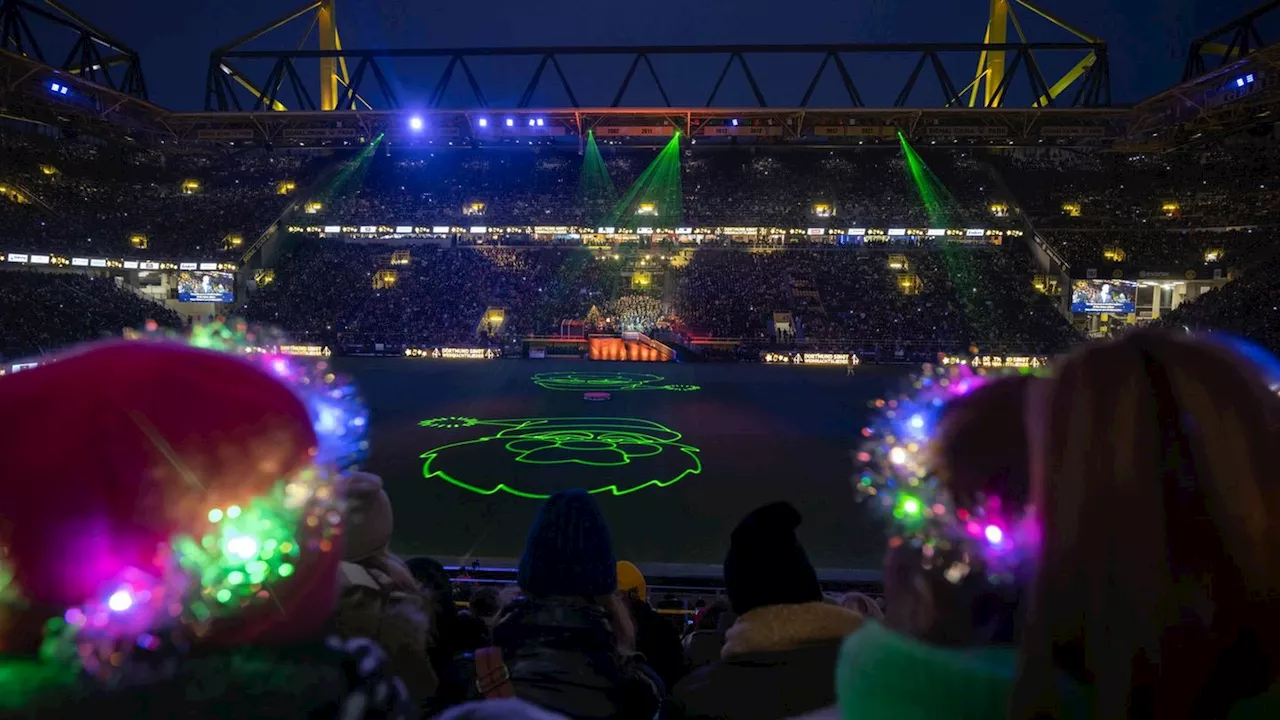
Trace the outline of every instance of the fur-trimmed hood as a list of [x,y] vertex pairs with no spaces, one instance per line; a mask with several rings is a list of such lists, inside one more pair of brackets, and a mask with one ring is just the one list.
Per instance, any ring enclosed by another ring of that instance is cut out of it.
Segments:
[[810,644],[838,640],[860,630],[865,619],[854,611],[822,602],[774,605],[757,608],[738,617],[734,625],[727,631],[725,644],[721,652],[722,659],[753,653],[789,651]]

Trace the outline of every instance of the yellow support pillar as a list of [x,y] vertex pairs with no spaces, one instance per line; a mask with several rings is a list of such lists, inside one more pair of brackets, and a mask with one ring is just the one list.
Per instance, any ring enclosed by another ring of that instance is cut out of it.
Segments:
[[[1006,66],[1006,53],[1002,50],[986,52],[985,63],[985,77],[983,77],[984,107],[992,107],[997,98],[996,93],[1004,79]],[[1007,31],[1009,8],[1007,0],[990,0],[989,19],[985,42],[991,44],[1002,44],[1007,42]]]
[[[330,111],[338,109],[338,77],[337,72],[338,58],[334,56],[320,58],[320,106],[323,111]],[[337,52],[339,48],[335,10],[335,0],[320,0],[317,12],[318,21],[319,45],[320,51]]]

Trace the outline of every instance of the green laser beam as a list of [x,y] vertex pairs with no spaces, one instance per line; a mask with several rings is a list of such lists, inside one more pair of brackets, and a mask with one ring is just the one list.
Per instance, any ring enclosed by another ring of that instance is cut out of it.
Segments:
[[[484,481],[470,476],[466,454],[479,451],[486,460],[506,460],[512,463],[537,468],[611,469],[608,478],[600,477],[598,485],[586,488],[589,493],[623,496],[651,487],[667,487],[702,471],[699,448],[680,442],[682,434],[656,422],[635,418],[538,418],[487,420],[453,416],[421,421],[420,426],[435,429],[454,429],[484,426],[504,428],[495,434],[439,446],[422,454],[424,479],[439,478],[466,491],[488,496],[503,492],[519,497],[537,499],[549,498],[552,493],[519,488],[502,481]],[[576,481],[571,471],[556,474],[556,480]],[[626,482],[620,482],[616,476],[628,474],[622,468],[629,468],[633,478]],[[508,479],[518,473],[510,472],[501,475]],[[453,468],[450,463],[458,463],[461,467]],[[578,482],[564,488],[581,486]],[[660,459],[665,465],[654,465]]]
[[656,215],[643,222],[659,226],[670,226],[678,224],[683,219],[683,198],[680,174],[680,134],[676,133],[628,190],[624,197],[614,207],[606,224],[615,227],[624,226],[629,227],[640,220],[635,219],[635,213],[641,204],[652,203],[656,209]]
[[566,391],[609,391],[613,392],[645,390],[663,390],[679,392],[687,392],[699,390],[701,386],[686,384],[663,384],[665,377],[652,374],[617,372],[549,372],[532,375],[531,379],[534,383],[547,390]]

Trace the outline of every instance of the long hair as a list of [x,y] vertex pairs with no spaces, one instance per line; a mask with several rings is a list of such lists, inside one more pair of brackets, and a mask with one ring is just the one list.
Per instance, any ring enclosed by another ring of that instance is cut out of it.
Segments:
[[1033,499],[1042,514],[1044,539],[1012,706],[1014,720],[1058,716],[1064,711],[1053,677],[1060,672],[1090,687],[1091,716],[1102,720],[1147,717],[1175,720],[1221,716],[1237,700],[1265,691],[1280,675],[1273,653],[1280,644],[1280,534],[1276,452],[1280,434],[1280,402],[1255,367],[1224,346],[1186,336],[1139,332],[1118,341],[1089,347],[1064,362],[1040,412],[1027,412],[1044,441]]

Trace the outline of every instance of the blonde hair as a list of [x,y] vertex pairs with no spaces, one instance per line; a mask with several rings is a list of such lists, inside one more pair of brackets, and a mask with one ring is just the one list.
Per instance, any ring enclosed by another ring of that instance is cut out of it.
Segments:
[[1056,693],[1053,677],[1060,670],[1091,687],[1093,718],[1157,717],[1168,720],[1220,716],[1238,699],[1262,692],[1280,676],[1280,666],[1270,655],[1280,644],[1280,617],[1274,606],[1280,594],[1280,500],[1274,466],[1280,431],[1280,402],[1255,368],[1226,347],[1185,336],[1140,332],[1114,342],[1088,347],[1063,363],[1045,400],[1034,502],[1042,515],[1044,543],[1032,595],[1012,709],[1014,720],[1062,715],[1064,702]]

